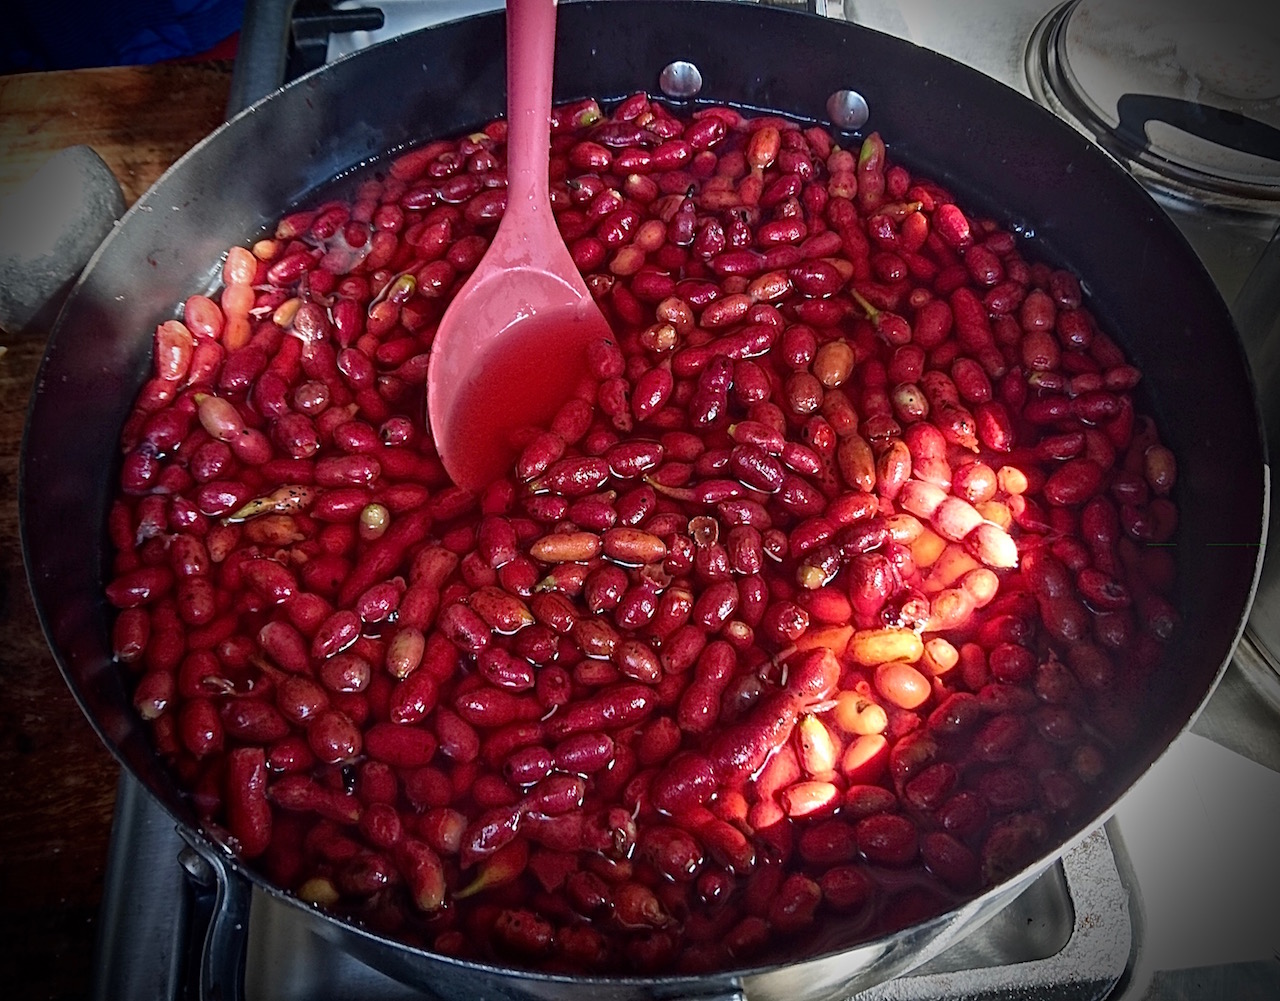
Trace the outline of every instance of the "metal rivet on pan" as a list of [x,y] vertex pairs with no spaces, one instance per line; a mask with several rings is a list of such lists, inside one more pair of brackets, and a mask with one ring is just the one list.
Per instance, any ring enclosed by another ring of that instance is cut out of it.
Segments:
[[703,85],[702,76],[696,65],[686,61],[679,60],[670,63],[662,70],[659,79],[659,87],[666,96],[673,98],[690,98],[698,94]]
[[853,90],[843,89],[833,93],[828,99],[826,108],[832,123],[844,129],[855,130],[865,125],[869,117],[869,108],[862,95]]
[[197,884],[203,887],[211,886],[215,879],[215,874],[209,863],[193,848],[189,846],[184,846],[179,853],[178,860],[182,867]]

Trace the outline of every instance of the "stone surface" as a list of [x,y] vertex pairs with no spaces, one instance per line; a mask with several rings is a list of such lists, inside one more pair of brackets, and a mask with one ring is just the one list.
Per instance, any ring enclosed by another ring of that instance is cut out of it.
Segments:
[[28,181],[0,203],[0,329],[17,334],[37,322],[50,322],[68,288],[126,208],[123,194],[114,174],[92,148],[82,145],[65,148],[51,156]]

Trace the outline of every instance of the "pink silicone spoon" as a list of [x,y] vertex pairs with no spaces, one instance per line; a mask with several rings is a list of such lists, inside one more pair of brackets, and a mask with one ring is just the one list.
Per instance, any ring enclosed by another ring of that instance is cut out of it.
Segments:
[[506,208],[490,248],[443,315],[433,345],[427,376],[428,420],[441,460],[456,483],[477,490],[504,471],[516,454],[508,437],[515,428],[547,423],[573,393],[585,371],[585,345],[611,331],[587,289],[557,229],[551,210],[548,181],[551,95],[556,15],[556,0],[507,0],[508,176]]

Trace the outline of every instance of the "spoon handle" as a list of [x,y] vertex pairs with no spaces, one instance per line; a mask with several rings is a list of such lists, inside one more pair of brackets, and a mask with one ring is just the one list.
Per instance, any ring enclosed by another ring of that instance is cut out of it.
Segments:
[[537,213],[550,214],[548,177],[550,116],[556,21],[556,0],[506,0],[507,54],[508,160],[507,215],[517,214],[529,221]]

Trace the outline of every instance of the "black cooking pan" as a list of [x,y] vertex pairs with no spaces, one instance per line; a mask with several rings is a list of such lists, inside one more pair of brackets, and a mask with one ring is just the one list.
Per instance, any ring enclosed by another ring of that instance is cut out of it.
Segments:
[[[979,73],[887,35],[814,17],[735,3],[618,1],[561,6],[556,75],[557,98],[617,99],[642,88],[657,92],[660,71],[675,59],[694,63],[705,83],[696,98],[823,121],[829,95],[847,87],[861,94],[894,159],[953,188],[962,202],[1034,240],[1034,255],[1083,274],[1095,314],[1145,372],[1141,399],[1179,459],[1181,610],[1183,618],[1141,749],[1126,765],[1116,790],[1127,788],[1189,724],[1221,675],[1243,627],[1261,557],[1267,487],[1264,448],[1249,369],[1227,309],[1200,263],[1161,210],[1113,161],[1042,109]],[[504,111],[503,18],[500,13],[429,29],[364,51],[296,82],[239,115],[178,162],[130,212],[88,266],[53,331],[31,403],[22,461],[21,522],[30,584],[50,644],[72,690],[103,740],[216,866],[234,871],[223,892],[233,919],[250,883],[280,894],[199,834],[195,816],[152,749],[109,651],[109,612],[101,595],[108,554],[103,523],[117,477],[118,434],[134,395],[148,373],[152,329],[189,295],[212,287],[224,248],[255,239],[290,206],[333,177],[392,148],[473,128]],[[595,978],[536,975],[447,959],[394,943],[298,904],[299,920],[381,969],[445,995],[520,997],[740,996],[796,998],[857,990],[924,960],[1008,901],[1060,853],[1061,848],[964,907],[886,937],[804,963],[697,978]],[[228,969],[206,970],[207,996],[237,991],[234,951]]]

